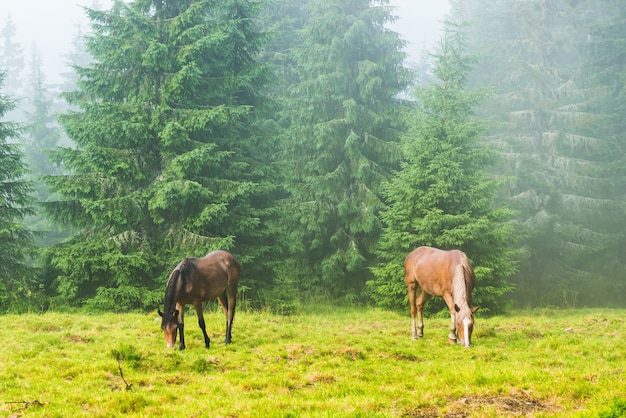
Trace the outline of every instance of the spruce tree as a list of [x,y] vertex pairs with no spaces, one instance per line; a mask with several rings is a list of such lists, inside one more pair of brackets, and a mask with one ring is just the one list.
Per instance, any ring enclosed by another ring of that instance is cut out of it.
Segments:
[[[517,211],[516,220],[524,237],[520,244],[525,256],[521,261],[519,274],[513,277],[517,290],[513,296],[523,305],[540,305],[572,306],[604,303],[609,285],[622,270],[614,257],[605,257],[614,243],[620,241],[621,229],[611,226],[621,224],[620,209],[623,205],[619,184],[624,182],[619,167],[620,148],[615,146],[615,137],[606,136],[602,128],[608,126],[598,122],[589,106],[597,96],[589,81],[606,77],[612,70],[604,61],[590,73],[583,70],[584,50],[599,40],[592,26],[599,21],[609,23],[623,8],[623,2],[616,7],[614,3],[589,0],[562,2],[546,0],[503,1],[463,0],[465,9],[475,23],[471,28],[470,50],[484,52],[484,58],[470,80],[473,86],[491,85],[497,93],[482,105],[479,111],[493,118],[498,126],[489,133],[489,141],[501,148],[504,157],[491,172],[513,178],[502,192],[502,200]],[[612,56],[618,56],[622,33],[607,43]],[[600,101],[612,96],[608,91],[601,92]]]
[[162,299],[163,285],[171,269],[185,256],[201,256],[210,250],[224,248],[235,253],[245,267],[246,286],[252,287],[267,279],[266,259],[273,243],[263,220],[271,214],[274,167],[267,163],[272,146],[261,127],[264,98],[259,92],[267,82],[267,70],[254,60],[265,39],[257,30],[252,18],[258,13],[256,2],[244,0],[139,0],[128,3],[116,0],[110,11],[88,10],[93,32],[86,46],[94,61],[87,67],[75,67],[79,77],[77,90],[67,95],[70,104],[79,109],[62,115],[61,122],[76,147],[59,149],[55,157],[70,174],[47,177],[47,183],[65,198],[46,207],[55,221],[66,222],[79,231],[71,241],[50,250],[49,259],[61,298],[74,303],[85,301],[96,307],[122,309],[154,306]]
[[290,126],[284,144],[285,154],[288,161],[289,193],[284,223],[291,247],[290,269],[302,289],[337,297],[360,298],[369,274],[368,269],[381,228],[378,213],[384,206],[380,193],[380,185],[398,161],[398,153],[394,152],[398,140],[400,103],[395,97],[407,84],[409,77],[403,66],[403,41],[384,25],[393,18],[384,1],[359,0],[346,2],[316,0],[309,2],[307,25],[300,31],[300,45],[292,49],[298,82],[291,87],[286,115]]
[[[35,198],[39,201],[47,201],[50,193],[45,184],[40,180],[40,176],[58,173],[57,168],[49,158],[49,154],[54,147],[58,145],[61,137],[60,130],[53,114],[54,96],[50,92],[43,73],[39,50],[35,48],[32,53],[31,72],[27,89],[28,99],[24,101],[28,109],[24,113],[26,118],[22,138],[25,160],[30,170],[30,176],[35,186]],[[68,232],[61,229],[47,220],[43,213],[41,206],[37,204],[35,215],[26,219],[30,230],[36,233],[36,245],[46,247],[68,236]]]
[[586,128],[584,134],[589,138],[603,138],[587,148],[593,150],[594,164],[588,164],[584,174],[593,181],[588,194],[602,200],[602,204],[593,205],[593,216],[586,216],[586,222],[593,234],[586,234],[586,238],[592,236],[593,252],[581,260],[574,260],[583,265],[588,274],[578,276],[577,290],[581,293],[579,301],[588,305],[613,306],[623,307],[626,290],[626,256],[626,234],[624,228],[626,221],[626,140],[624,136],[626,129],[626,63],[623,58],[626,53],[624,38],[626,27],[626,9],[621,1],[613,0],[598,5],[599,13],[587,17],[592,25],[584,44],[584,70],[582,78],[586,91],[588,117],[584,119]]
[[[54,174],[58,168],[49,160],[48,152],[57,145],[60,138],[59,130],[52,112],[53,101],[43,73],[39,50],[35,49],[32,56],[31,67],[31,75],[28,87],[30,111],[26,111],[27,125],[25,134],[25,149],[27,161],[34,175]],[[41,200],[45,200],[45,193],[37,197]]]
[[0,29],[0,71],[4,72],[4,91],[13,98],[21,98],[24,93],[24,83],[21,77],[25,66],[24,57],[24,50],[17,40],[17,28],[14,23],[11,15],[7,15],[4,20],[2,29]]
[[30,276],[32,272],[26,262],[27,257],[33,248],[33,234],[23,225],[23,219],[32,213],[33,198],[31,197],[32,183],[24,179],[28,172],[27,167],[23,160],[24,156],[19,146],[15,141],[20,136],[20,127],[14,122],[5,120],[5,115],[15,107],[14,102],[7,96],[3,94],[4,73],[0,72],[0,305],[4,311],[10,306],[14,306],[22,304],[20,299],[25,297],[30,291]]
[[497,156],[494,149],[482,145],[480,141],[487,130],[487,124],[474,116],[473,109],[487,95],[485,90],[467,90],[467,78],[476,59],[466,53],[465,39],[466,33],[461,21],[457,24],[446,22],[438,53],[432,54],[435,83],[417,90],[416,111],[409,116],[410,130],[402,140],[403,160],[400,169],[386,187],[385,192],[389,205],[381,214],[384,227],[378,250],[380,263],[372,269],[376,278],[368,283],[376,302],[381,306],[397,308],[404,305],[407,290],[404,282],[403,263],[410,250],[423,245],[447,249],[462,249],[473,262],[477,282],[472,299],[474,303],[493,312],[502,311],[503,305],[499,297],[512,289],[506,278],[514,272],[516,267],[510,247],[512,228],[505,223],[512,214],[509,210],[492,206],[500,182],[487,176],[486,170],[495,160]]

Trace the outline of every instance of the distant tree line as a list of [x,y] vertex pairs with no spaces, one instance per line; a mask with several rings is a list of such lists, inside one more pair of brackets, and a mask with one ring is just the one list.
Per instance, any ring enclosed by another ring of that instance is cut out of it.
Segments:
[[[474,263],[478,283],[473,298],[486,312],[501,312],[508,306],[623,306],[625,198],[622,51],[624,11],[618,1],[516,2],[454,1],[437,47],[428,57],[428,70],[408,70],[402,38],[387,27],[395,13],[386,0],[280,0],[268,3],[251,0],[138,0],[129,2],[115,1],[110,10],[85,9],[91,23],[87,36],[81,33],[69,58],[74,67],[62,89],[66,105],[55,119],[58,103],[48,89],[35,53],[27,88],[17,84],[18,52],[10,20],[4,22],[0,92],[0,169],[0,309],[17,311],[67,307],[120,311],[153,309],[162,302],[165,279],[180,259],[218,249],[230,250],[242,263],[241,298],[249,304],[291,313],[301,303],[322,300],[406,309],[402,262],[409,251],[420,245],[463,249]],[[24,122],[16,116],[13,98],[25,93]]]

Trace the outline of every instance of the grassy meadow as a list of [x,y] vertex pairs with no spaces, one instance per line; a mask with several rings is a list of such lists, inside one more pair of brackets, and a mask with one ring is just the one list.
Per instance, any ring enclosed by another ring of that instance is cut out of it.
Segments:
[[321,307],[308,308],[298,315],[282,316],[264,312],[238,312],[235,318],[232,345],[223,345],[225,319],[212,303],[205,318],[213,346],[207,351],[195,318],[188,309],[186,320],[186,351],[166,350],[157,314],[108,314],[96,315],[55,313],[0,316],[0,417],[149,417],[352,417],[367,416],[398,417],[551,416],[616,417],[626,413],[626,310],[543,310],[514,312],[506,316],[477,318],[472,347],[467,349],[447,343],[449,318],[425,318],[425,339],[411,341],[409,316],[377,310]]

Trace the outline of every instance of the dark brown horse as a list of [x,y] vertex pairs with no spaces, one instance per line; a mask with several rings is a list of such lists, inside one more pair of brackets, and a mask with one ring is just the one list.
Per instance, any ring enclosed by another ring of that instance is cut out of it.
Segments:
[[240,270],[239,262],[229,253],[225,251],[214,251],[201,258],[186,258],[178,264],[169,277],[167,284],[164,303],[164,312],[158,312],[162,317],[162,327],[168,348],[173,348],[176,342],[177,330],[180,335],[179,347],[182,351],[185,347],[184,332],[184,305],[193,304],[197,313],[199,325],[204,335],[206,349],[210,348],[210,340],[207,334],[203,315],[202,302],[218,298],[226,317],[226,329],[225,344],[229,344],[231,340],[231,333],[236,303],[236,296]]
[[[412,339],[423,337],[423,319],[422,310],[426,301],[433,295],[443,297],[450,311],[451,321],[449,339],[453,342],[458,342],[466,347],[470,347],[474,321],[473,314],[479,307],[471,309],[470,305],[471,293],[475,284],[475,277],[470,263],[466,255],[462,251],[456,250],[446,251],[430,247],[421,246],[412,251],[405,260],[405,281],[407,286],[412,322]],[[418,316],[417,325],[415,318],[416,312]],[[421,290],[418,296],[418,286]]]

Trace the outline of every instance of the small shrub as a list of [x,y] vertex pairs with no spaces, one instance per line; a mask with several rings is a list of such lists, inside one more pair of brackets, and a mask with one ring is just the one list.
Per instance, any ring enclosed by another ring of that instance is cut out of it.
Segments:
[[111,351],[112,356],[119,362],[124,362],[129,365],[129,367],[136,369],[140,366],[143,359],[142,355],[138,352],[136,348],[130,345],[127,345]]

